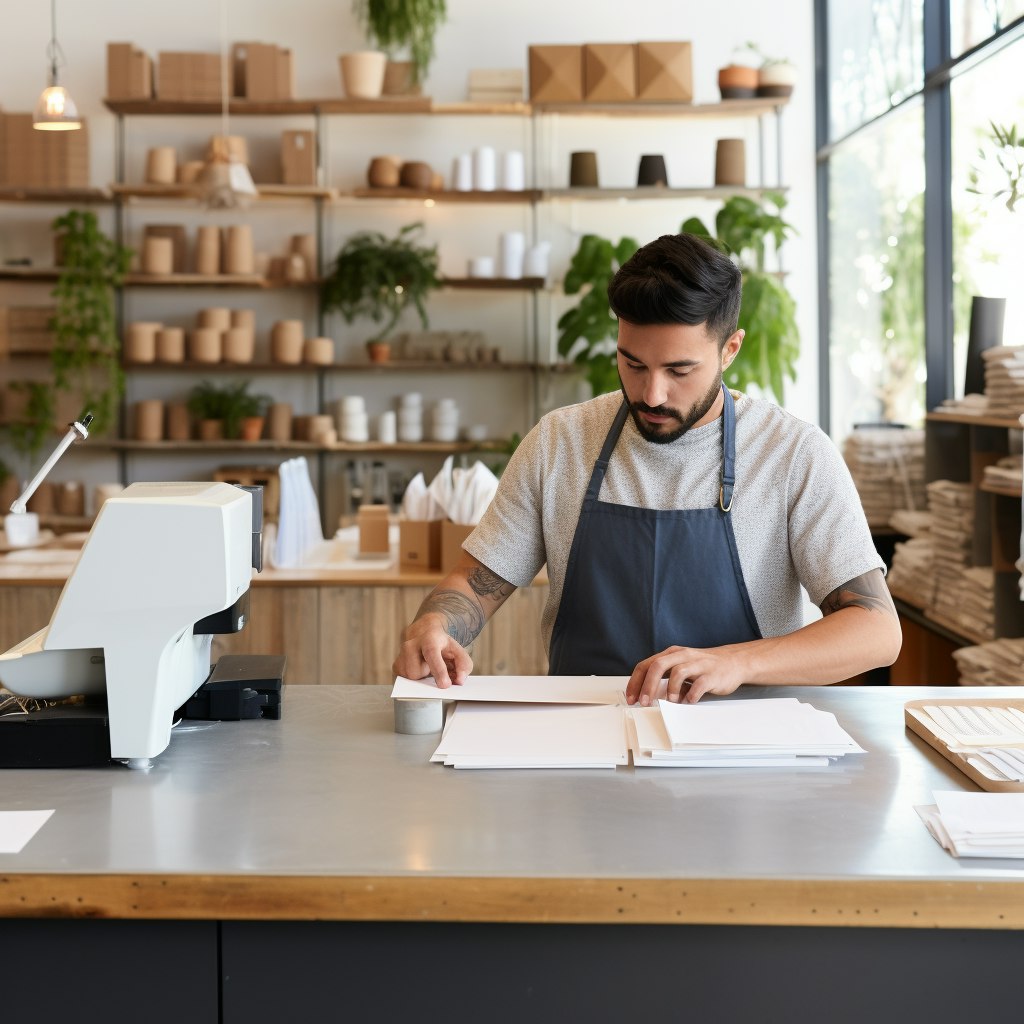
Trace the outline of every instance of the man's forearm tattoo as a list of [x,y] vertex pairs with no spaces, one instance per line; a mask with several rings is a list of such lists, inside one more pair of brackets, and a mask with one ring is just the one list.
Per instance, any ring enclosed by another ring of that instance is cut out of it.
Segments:
[[433,591],[424,601],[417,614],[417,618],[427,613],[436,613],[443,616],[445,632],[462,646],[467,647],[477,638],[485,623],[485,618],[480,608],[468,597],[457,590],[448,589]]
[[484,566],[472,570],[468,576],[468,582],[474,593],[481,597],[489,597],[499,603],[505,599],[515,590],[514,586]]
[[881,611],[898,617],[881,570],[876,569],[862,575],[833,590],[820,605],[822,613],[826,616],[846,607],[859,607],[871,611]]

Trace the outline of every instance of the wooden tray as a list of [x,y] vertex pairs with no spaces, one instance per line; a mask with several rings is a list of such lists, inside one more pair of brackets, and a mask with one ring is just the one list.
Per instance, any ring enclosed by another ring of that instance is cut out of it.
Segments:
[[982,789],[991,792],[1024,792],[1024,782],[999,781],[988,778],[968,763],[964,754],[953,750],[924,723],[917,719],[911,712],[913,708],[927,714],[924,710],[926,705],[949,706],[1013,707],[1024,713],[1024,698],[975,697],[971,698],[945,698],[909,701],[904,706],[906,727],[916,734],[941,754]]

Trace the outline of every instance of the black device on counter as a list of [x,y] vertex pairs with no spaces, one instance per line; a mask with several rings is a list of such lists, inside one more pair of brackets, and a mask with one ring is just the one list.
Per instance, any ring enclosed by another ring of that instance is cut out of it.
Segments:
[[286,660],[285,655],[225,655],[220,658],[208,679],[178,712],[183,719],[232,721],[257,718],[280,719]]

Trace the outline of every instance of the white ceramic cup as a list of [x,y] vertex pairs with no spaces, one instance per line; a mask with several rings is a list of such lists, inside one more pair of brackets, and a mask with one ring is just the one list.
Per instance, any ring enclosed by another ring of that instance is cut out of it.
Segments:
[[472,278],[493,278],[495,274],[495,262],[492,256],[482,256],[471,258],[468,262],[468,276]]
[[520,151],[508,151],[503,154],[502,165],[502,179],[501,186],[504,190],[515,191],[522,191],[525,187],[525,169],[524,154]]
[[35,543],[39,537],[39,519],[36,513],[26,512],[24,513],[10,513],[5,517],[4,526],[7,542],[12,547],[24,547]]
[[473,191],[473,159],[471,154],[466,153],[456,157],[453,163],[453,189],[457,191]]
[[480,146],[473,152],[473,176],[475,189],[481,191],[493,191],[497,188],[496,173],[496,152],[491,146]]
[[397,417],[395,412],[391,411],[386,411],[379,416],[378,421],[378,439],[380,443],[389,444],[394,444],[397,439]]

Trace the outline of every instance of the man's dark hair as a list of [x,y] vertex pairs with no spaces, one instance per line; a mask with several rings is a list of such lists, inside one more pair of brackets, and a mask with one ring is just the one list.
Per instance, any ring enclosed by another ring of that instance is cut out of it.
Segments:
[[608,287],[609,305],[617,317],[637,326],[672,324],[705,325],[709,334],[718,341],[719,350],[737,329],[743,275],[730,258],[699,237],[691,234],[682,234],[664,235],[642,247],[620,267]]

